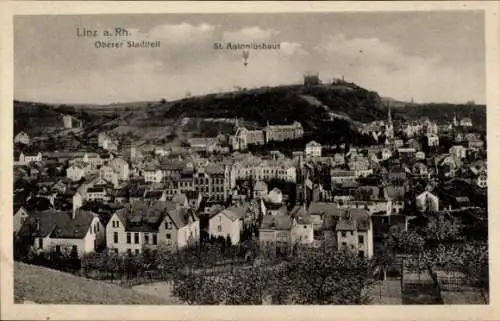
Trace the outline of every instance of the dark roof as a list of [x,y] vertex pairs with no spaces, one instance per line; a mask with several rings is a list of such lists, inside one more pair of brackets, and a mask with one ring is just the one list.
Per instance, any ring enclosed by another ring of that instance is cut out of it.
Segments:
[[89,211],[79,210],[75,213],[75,217],[73,220],[71,211],[60,211],[48,210],[41,212],[35,212],[30,215],[21,229],[20,234],[30,234],[35,237],[44,237],[49,236],[52,238],[60,238],[79,239],[84,237],[88,232],[91,222],[97,215]]
[[390,199],[395,200],[404,200],[405,193],[405,189],[403,186],[399,186],[389,185],[391,186],[386,186],[384,189],[385,196]]
[[98,193],[105,192],[105,188],[103,187],[91,187],[87,189],[87,193]]
[[264,216],[260,229],[283,230],[290,230],[292,225],[292,221],[290,216],[286,215],[265,215],[267,216]]
[[196,220],[196,218],[189,209],[185,208],[179,207],[174,203],[170,202],[162,202],[158,201],[154,202],[149,202],[139,201],[128,205],[124,208],[119,210],[115,213],[120,219],[125,226],[126,231],[135,232],[157,232],[159,226],[166,216],[169,216],[173,222],[176,228],[180,228],[188,224],[190,215],[192,220]]
[[365,210],[361,209],[343,209],[343,215],[341,215],[337,221],[336,230],[360,230],[364,231],[369,229],[370,225],[370,217],[369,213]]
[[144,199],[160,199],[163,195],[163,190],[148,190],[150,191],[146,191],[144,195]]
[[244,218],[246,213],[249,206],[249,204],[246,204],[242,206],[234,206],[226,209],[220,212],[221,213],[227,217],[232,221],[235,221]]

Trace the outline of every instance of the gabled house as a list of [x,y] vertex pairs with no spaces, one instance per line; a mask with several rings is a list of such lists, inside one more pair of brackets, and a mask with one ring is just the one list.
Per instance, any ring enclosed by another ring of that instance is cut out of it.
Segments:
[[179,207],[175,204],[170,202],[161,202],[147,203],[138,201],[127,206],[115,212],[108,223],[106,231],[107,233],[107,247],[117,252],[139,253],[145,248],[155,248],[159,245],[162,244],[173,250],[179,249],[191,244],[199,242],[200,231],[198,219],[190,209]]
[[416,196],[415,203],[417,210],[421,212],[438,212],[439,210],[439,198],[435,195],[428,191],[424,191],[424,192]]
[[452,146],[449,150],[449,153],[455,157],[456,158],[461,159],[465,159],[467,156],[467,151],[465,147],[461,145],[454,145],[456,146]]
[[259,242],[263,248],[271,248],[278,252],[285,252],[289,251],[292,245],[292,234],[291,232],[293,223],[291,216],[284,214],[280,214],[276,215],[266,215],[264,216],[259,229]]
[[335,229],[337,237],[338,250],[346,249],[355,253],[360,257],[370,258],[374,255],[373,240],[373,228],[371,219],[367,211],[363,210],[356,210],[348,209],[340,215],[335,225]]
[[242,233],[244,226],[244,222],[248,209],[248,204],[241,206],[234,206],[226,209],[216,214],[209,219],[209,235],[216,238],[221,237],[225,239],[230,238],[233,245],[239,244],[240,240],[240,234]]
[[149,166],[142,170],[142,177],[143,175],[145,181],[148,182],[157,182],[157,183],[161,182],[163,177],[162,170],[158,168]]
[[268,189],[267,184],[263,181],[257,181],[254,186],[253,189],[253,197],[256,198],[261,198],[265,197],[268,193]]
[[471,118],[467,117],[465,117],[460,120],[460,126],[463,127],[472,127],[473,125]]
[[398,213],[404,209],[405,194],[406,192],[404,187],[402,186],[391,185],[384,187],[384,196],[386,200],[391,202],[392,204],[392,213]]
[[310,141],[310,142],[306,144],[305,149],[305,155],[311,157],[321,157],[322,151],[322,145],[314,141]]
[[28,134],[27,135],[24,131],[20,131],[14,138],[14,143],[20,143],[25,145],[29,145],[30,143],[30,138]]
[[105,228],[101,223],[98,215],[89,211],[79,210],[73,213],[70,211],[57,211],[50,210],[42,212],[35,212],[31,214],[22,226],[18,234],[26,238],[33,240],[32,246],[37,251],[45,251],[49,250],[62,251],[76,251],[79,256],[96,250],[105,244]]
[[22,206],[16,206],[15,208],[14,206],[13,225],[13,234],[17,234],[20,229],[29,216],[29,214],[27,210]]
[[89,166],[81,166],[74,164],[73,164],[66,169],[66,176],[73,181],[78,181],[84,177],[89,170]]

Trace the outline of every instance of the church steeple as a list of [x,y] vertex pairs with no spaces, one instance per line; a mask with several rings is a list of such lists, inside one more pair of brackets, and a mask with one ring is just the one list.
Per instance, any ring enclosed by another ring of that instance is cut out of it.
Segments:
[[388,118],[387,120],[389,125],[392,125],[392,120],[391,111],[390,104],[387,104],[388,110]]

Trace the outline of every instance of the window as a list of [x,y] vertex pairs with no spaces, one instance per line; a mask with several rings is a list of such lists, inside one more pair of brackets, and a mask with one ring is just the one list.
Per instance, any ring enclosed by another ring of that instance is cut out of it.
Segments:
[[363,235],[359,235],[358,238],[358,243],[360,244],[364,244],[364,236]]
[[147,232],[144,236],[144,242],[145,244],[149,244],[149,235]]
[[55,251],[57,254],[61,254],[61,246],[59,245],[57,245],[55,249]]
[[171,235],[169,232],[167,235],[166,233],[166,238],[169,239],[171,239]]
[[99,225],[99,223],[96,224],[97,232],[101,231],[100,230]]
[[118,249],[116,248],[114,248],[114,251],[117,255],[118,253]]
[[39,249],[43,249],[43,240],[44,239],[40,238],[38,240],[38,247]]
[[139,233],[134,233],[134,243],[137,244],[139,243]]
[[139,249],[135,249],[135,254],[138,255],[140,254],[140,250]]
[[358,255],[360,258],[364,258],[365,254],[364,256],[364,251],[360,251],[359,250]]
[[346,232],[344,231],[342,231],[341,234],[342,237],[346,237]]
[[152,243],[153,245],[157,245],[157,234],[153,234],[152,237]]
[[113,237],[114,242],[115,244],[118,243],[119,239],[118,236],[118,232],[114,232]]
[[127,233],[127,244],[131,244],[131,233]]
[[220,232],[222,231],[222,226],[220,225],[217,226],[217,231]]
[[164,223],[164,228],[167,229],[169,229],[169,223],[167,222]]

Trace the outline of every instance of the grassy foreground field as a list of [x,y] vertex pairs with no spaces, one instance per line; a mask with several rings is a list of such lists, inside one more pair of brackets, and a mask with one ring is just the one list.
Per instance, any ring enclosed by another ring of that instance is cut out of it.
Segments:
[[130,289],[125,289],[118,286],[75,276],[70,274],[42,267],[15,262],[14,265],[14,297],[15,303],[22,303],[26,301],[42,304],[139,304],[149,305],[174,304],[170,299],[147,295]]

